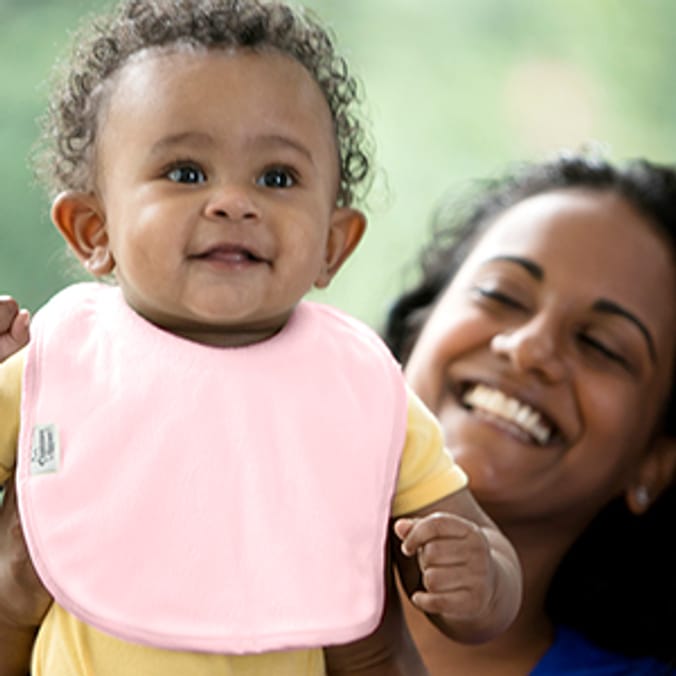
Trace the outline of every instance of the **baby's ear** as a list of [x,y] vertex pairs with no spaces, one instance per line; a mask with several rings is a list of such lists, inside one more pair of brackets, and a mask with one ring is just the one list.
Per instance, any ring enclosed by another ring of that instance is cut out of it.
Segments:
[[109,245],[104,213],[99,200],[96,196],[90,193],[71,191],[60,193],[54,201],[51,212],[51,219],[68,244],[88,271],[97,276],[105,276],[114,270],[115,264]]
[[672,485],[676,477],[676,437],[662,436],[655,440],[652,447],[642,461],[634,479],[625,492],[625,498],[628,508],[635,514],[639,515],[647,511],[652,504],[664,491]]
[[361,239],[366,227],[366,217],[361,211],[347,207],[335,208],[331,217],[331,221],[327,240],[323,266],[315,282],[315,287],[322,288],[327,286],[345,261],[355,249]]

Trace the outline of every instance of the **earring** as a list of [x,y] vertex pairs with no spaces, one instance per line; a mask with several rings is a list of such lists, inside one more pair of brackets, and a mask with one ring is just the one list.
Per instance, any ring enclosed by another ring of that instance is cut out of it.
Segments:
[[649,505],[651,500],[650,495],[648,489],[645,485],[640,485],[635,488],[634,495],[637,505],[643,509],[647,508]]

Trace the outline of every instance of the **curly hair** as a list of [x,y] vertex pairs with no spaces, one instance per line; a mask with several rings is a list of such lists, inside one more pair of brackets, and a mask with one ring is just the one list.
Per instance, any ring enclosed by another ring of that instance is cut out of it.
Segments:
[[[672,485],[644,516],[639,517],[629,512],[622,497],[617,498],[604,507],[568,552],[559,566],[548,593],[547,610],[553,621],[574,627],[600,646],[628,655],[650,655],[676,664],[673,629],[676,624],[676,550],[668,533],[672,533],[676,503],[676,485]],[[436,301],[454,277],[468,254],[497,217],[510,207],[529,197],[553,190],[572,188],[614,192],[624,198],[652,224],[670,246],[676,263],[676,169],[635,159],[622,166],[614,166],[602,159],[580,155],[563,155],[554,161],[538,164],[519,165],[505,177],[480,184],[478,194],[467,202],[448,200],[437,211],[432,221],[434,235],[420,257],[421,281],[398,297],[390,309],[383,332],[386,342],[401,361],[406,361]],[[672,437],[676,436],[676,372],[662,418],[662,432]]]
[[103,86],[135,53],[148,48],[168,48],[185,45],[193,47],[218,48],[275,49],[299,61],[317,82],[328,104],[334,124],[340,164],[340,182],[337,200],[340,206],[348,205],[365,194],[369,186],[372,148],[365,126],[356,109],[361,100],[360,85],[349,70],[345,58],[336,52],[332,35],[306,10],[292,7],[278,0],[126,0],[109,13],[85,22],[75,34],[71,58],[54,69],[51,102],[42,120],[42,129],[33,157],[37,177],[52,198],[62,190],[91,190],[92,168]]

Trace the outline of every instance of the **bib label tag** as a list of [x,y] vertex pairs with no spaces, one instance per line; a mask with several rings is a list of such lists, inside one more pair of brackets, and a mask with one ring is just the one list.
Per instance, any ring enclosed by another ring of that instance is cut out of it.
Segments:
[[60,449],[58,432],[55,424],[43,424],[33,426],[31,453],[31,475],[36,475],[54,473],[59,470],[60,460]]

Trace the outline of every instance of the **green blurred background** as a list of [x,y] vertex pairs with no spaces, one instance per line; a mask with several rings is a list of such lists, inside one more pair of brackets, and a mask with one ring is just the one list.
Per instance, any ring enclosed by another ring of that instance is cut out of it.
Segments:
[[[470,180],[498,173],[512,160],[545,158],[562,147],[577,148],[591,142],[601,144],[612,158],[620,160],[641,155],[663,163],[676,160],[676,97],[673,72],[676,61],[676,2],[672,0],[308,0],[307,4],[330,24],[364,87],[367,111],[377,148],[378,176],[366,206],[370,224],[365,240],[329,289],[313,296],[342,307],[378,327],[391,300],[414,273],[407,265],[425,238],[429,214],[444,192],[465,187]],[[0,201],[2,208],[0,247],[0,293],[10,293],[32,311],[74,277],[59,236],[49,222],[47,201],[32,179],[26,158],[37,132],[36,120],[46,101],[45,81],[55,57],[64,53],[68,33],[80,17],[105,3],[85,0],[0,0]]]

